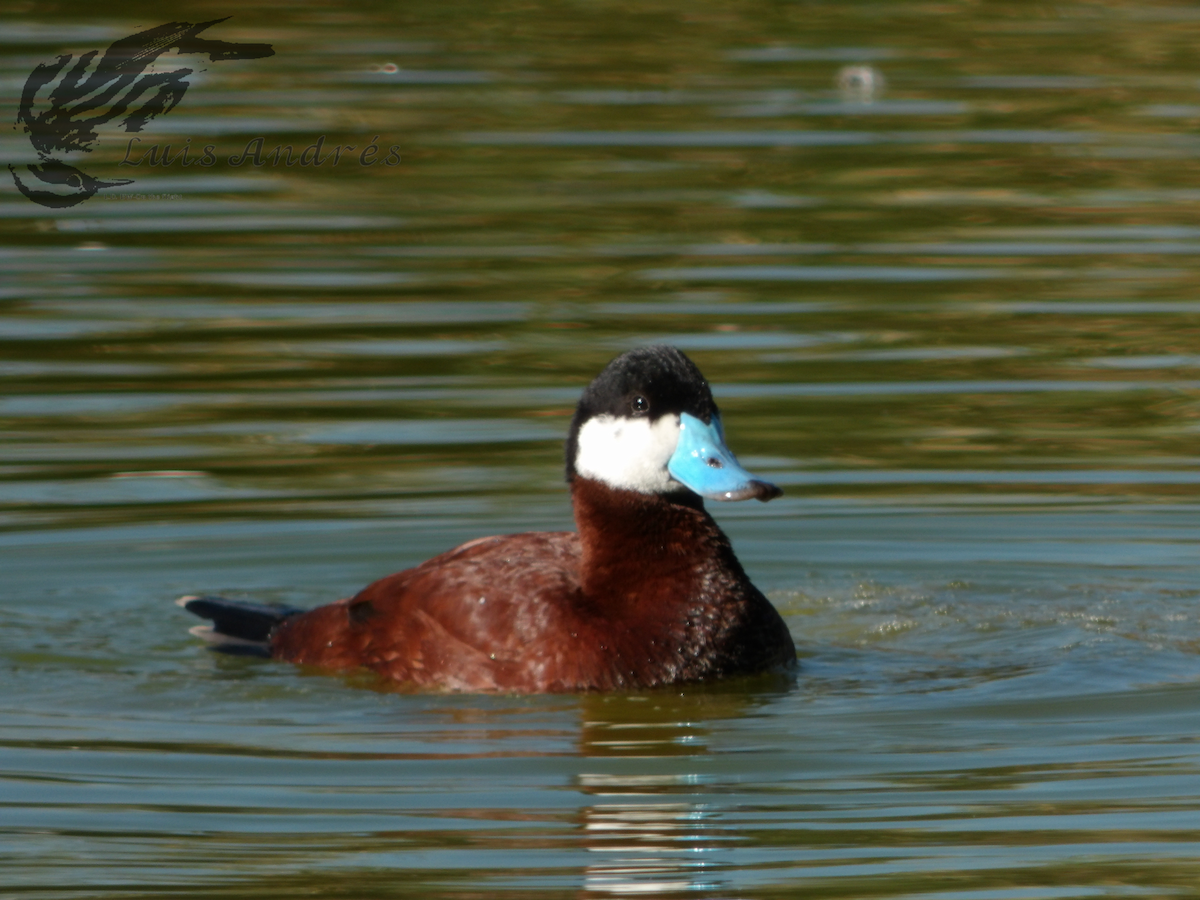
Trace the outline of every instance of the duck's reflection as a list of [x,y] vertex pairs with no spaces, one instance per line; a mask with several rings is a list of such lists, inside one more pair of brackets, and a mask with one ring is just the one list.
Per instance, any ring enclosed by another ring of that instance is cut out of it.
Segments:
[[709,871],[710,865],[705,856],[715,849],[713,837],[705,833],[704,810],[693,803],[634,803],[606,802],[587,809],[588,850],[604,856],[585,869],[585,895],[669,894],[719,886],[719,880]]
[[592,765],[576,779],[579,789],[596,800],[581,811],[584,846],[597,858],[585,868],[584,897],[689,894],[724,887],[721,872],[730,864],[724,857],[740,839],[725,824],[708,794],[719,773],[711,742],[718,721],[740,717],[766,700],[768,693],[757,691],[652,692],[638,695],[597,695],[584,698],[581,753]]

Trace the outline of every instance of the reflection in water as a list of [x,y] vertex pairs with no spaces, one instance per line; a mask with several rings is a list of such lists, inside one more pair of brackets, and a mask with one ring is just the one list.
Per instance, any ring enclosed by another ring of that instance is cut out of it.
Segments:
[[[593,804],[582,808],[586,847],[600,859],[584,868],[584,887],[587,896],[653,895],[719,887],[721,883],[711,871],[707,855],[717,848],[718,838],[708,831],[712,824],[703,804],[662,800],[662,792],[694,784],[697,776],[687,774],[659,776],[580,774],[578,783],[582,792],[595,799]],[[655,756],[654,740],[636,739],[638,755]],[[692,742],[700,741],[702,736],[692,733],[684,736]],[[704,752],[702,745],[692,748],[692,752]]]
[[[709,777],[698,770],[697,759],[709,753],[710,720],[740,717],[763,702],[762,695],[702,688],[633,695],[583,698],[580,740],[581,757],[596,764],[618,759],[629,764],[581,772],[576,779],[579,790],[594,801],[581,808],[585,847],[600,860],[587,865],[584,872],[584,896],[662,895],[723,888],[727,883],[720,871],[731,863],[719,854],[739,839],[721,825],[721,814],[709,798],[698,800]],[[760,688],[785,679],[753,679]]]
[[[609,856],[608,861],[587,866],[584,872],[585,895],[653,895],[721,887],[722,883],[708,872],[704,854],[712,850],[713,838],[705,833],[704,810],[697,805],[682,803],[622,802],[608,800],[586,811],[590,851]],[[606,785],[589,783],[588,776],[582,776],[581,785],[595,790],[598,796],[638,796],[628,784]]]

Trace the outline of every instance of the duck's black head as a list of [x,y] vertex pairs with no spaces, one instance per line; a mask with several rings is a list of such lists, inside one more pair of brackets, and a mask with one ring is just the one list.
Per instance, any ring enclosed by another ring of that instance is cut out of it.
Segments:
[[674,347],[659,345],[632,350],[614,359],[585,390],[574,415],[566,446],[567,481],[580,477],[601,481],[610,487],[648,494],[667,494],[689,491],[709,499],[736,500],[755,498],[765,501],[781,495],[780,488],[749,475],[725,445],[720,415],[706,379],[692,361]]

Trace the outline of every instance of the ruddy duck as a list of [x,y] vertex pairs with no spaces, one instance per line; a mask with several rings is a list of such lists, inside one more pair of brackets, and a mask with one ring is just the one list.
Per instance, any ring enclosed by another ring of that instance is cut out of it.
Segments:
[[367,669],[403,686],[466,691],[554,692],[645,688],[790,667],[796,662],[793,641],[780,615],[747,577],[724,533],[704,508],[703,499],[767,501],[782,494],[778,487],[749,475],[725,445],[720,416],[706,380],[695,365],[675,347],[655,346],[630,351],[612,361],[582,394],[566,442],[566,470],[578,531],[483,537],[367,586],[355,596],[306,612],[208,597],[184,597],[178,603],[214,624],[191,629],[224,650],[251,652],[335,672]]

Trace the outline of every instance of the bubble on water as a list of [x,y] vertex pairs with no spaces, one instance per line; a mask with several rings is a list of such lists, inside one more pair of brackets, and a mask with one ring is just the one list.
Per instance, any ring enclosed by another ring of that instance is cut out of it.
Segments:
[[848,65],[841,68],[837,75],[836,84],[845,99],[862,102],[869,102],[877,98],[886,87],[886,80],[881,71],[870,65]]

